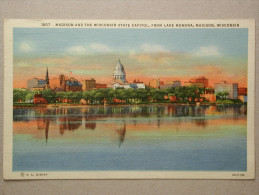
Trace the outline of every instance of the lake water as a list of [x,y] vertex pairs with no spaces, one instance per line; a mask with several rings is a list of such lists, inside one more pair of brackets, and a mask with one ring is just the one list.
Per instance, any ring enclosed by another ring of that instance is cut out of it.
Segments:
[[198,106],[176,105],[145,105],[143,106],[123,106],[77,107],[39,108],[13,108],[13,171],[69,171],[92,170],[165,170],[180,171],[184,170],[191,171],[247,171],[247,133],[246,106]]

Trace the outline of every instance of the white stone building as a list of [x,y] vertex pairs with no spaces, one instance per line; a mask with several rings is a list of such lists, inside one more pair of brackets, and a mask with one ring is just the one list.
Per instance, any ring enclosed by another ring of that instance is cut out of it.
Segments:
[[130,89],[128,88],[139,89],[145,89],[145,84],[141,82],[128,83],[126,79],[126,73],[123,66],[119,60],[116,67],[115,68],[113,75],[113,81],[112,88],[116,89],[119,88]]
[[215,90],[215,94],[217,94],[219,92],[224,92],[224,91],[229,93],[228,98],[231,99],[237,99],[238,97],[238,84],[236,83],[228,83],[225,81],[224,81],[220,83],[215,83],[214,86]]

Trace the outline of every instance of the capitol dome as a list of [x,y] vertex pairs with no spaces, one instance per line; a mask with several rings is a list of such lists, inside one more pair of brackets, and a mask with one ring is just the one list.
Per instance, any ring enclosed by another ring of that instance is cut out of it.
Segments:
[[121,60],[119,60],[116,67],[115,68],[113,75],[113,79],[116,80],[123,80],[121,81],[126,82],[126,74],[123,66],[120,61]]

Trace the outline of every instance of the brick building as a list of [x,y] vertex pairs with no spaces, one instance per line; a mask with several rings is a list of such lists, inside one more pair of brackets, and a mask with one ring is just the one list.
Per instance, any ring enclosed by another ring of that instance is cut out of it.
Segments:
[[82,90],[85,91],[89,91],[95,88],[96,88],[96,80],[93,78],[89,80],[84,80],[82,83]]

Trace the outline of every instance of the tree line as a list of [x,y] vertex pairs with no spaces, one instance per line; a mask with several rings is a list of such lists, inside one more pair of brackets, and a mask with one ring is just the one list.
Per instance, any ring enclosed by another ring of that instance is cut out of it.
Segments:
[[51,89],[47,89],[42,91],[32,91],[25,89],[13,89],[13,102],[32,102],[33,98],[36,93],[41,95],[50,103],[55,103],[62,102],[62,100],[66,99],[70,102],[78,103],[82,99],[86,100],[90,104],[103,104],[104,100],[109,104],[113,104],[115,99],[121,103],[137,103],[160,102],[168,102],[171,95],[172,96],[176,96],[178,102],[193,102],[201,97],[199,96],[204,93],[204,88],[193,87],[179,87],[164,89],[159,89],[148,87],[144,89],[112,89],[114,88],[97,89],[89,91],[71,92],[55,92]]

